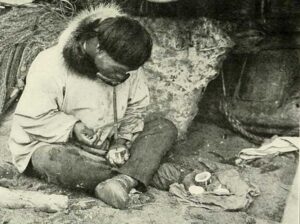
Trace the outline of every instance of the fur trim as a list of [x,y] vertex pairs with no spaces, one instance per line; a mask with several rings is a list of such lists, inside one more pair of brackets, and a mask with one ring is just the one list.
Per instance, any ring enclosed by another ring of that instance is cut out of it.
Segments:
[[87,9],[80,12],[68,25],[67,29],[64,30],[59,39],[59,45],[62,47],[66,46],[65,45],[70,39],[82,21],[86,19],[90,20],[90,22],[92,22],[98,19],[103,20],[110,17],[114,17],[126,15],[121,12],[121,11],[120,7],[116,5],[111,3],[112,4],[101,4],[94,9]]
[[97,35],[95,34],[97,25],[102,21],[108,18],[120,16],[123,16],[118,6],[111,4],[107,4],[105,5],[100,5],[96,8],[92,10],[84,10],[70,22],[67,29],[63,32],[59,39],[59,45],[66,63],[67,67],[74,72],[78,74],[86,76],[90,78],[95,79],[98,71],[94,62],[87,53],[83,51],[82,46],[85,41]]

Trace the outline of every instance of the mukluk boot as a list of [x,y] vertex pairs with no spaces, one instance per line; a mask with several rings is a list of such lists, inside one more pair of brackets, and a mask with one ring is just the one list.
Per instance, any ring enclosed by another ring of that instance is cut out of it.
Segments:
[[137,186],[138,182],[134,179],[129,176],[122,174],[120,174],[116,176],[103,182],[99,183],[95,189],[95,193],[96,197],[100,199],[107,204],[115,208],[122,209],[124,209],[128,207],[129,199],[129,194],[130,190],[136,186]]

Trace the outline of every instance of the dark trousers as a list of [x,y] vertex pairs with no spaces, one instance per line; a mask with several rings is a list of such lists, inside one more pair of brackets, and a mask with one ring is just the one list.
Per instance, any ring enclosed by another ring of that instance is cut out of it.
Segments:
[[177,130],[173,123],[166,119],[161,118],[149,121],[145,123],[144,129],[133,143],[130,152],[131,155],[128,161],[121,167],[117,169],[112,167],[106,162],[97,162],[90,159],[86,158],[78,153],[81,149],[71,144],[52,144],[39,149],[34,152],[31,159],[32,169],[40,176],[46,177],[49,182],[56,183],[71,188],[81,188],[87,190],[94,190],[98,183],[110,178],[119,173],[128,175],[139,181],[143,186],[147,186],[160,165],[161,161],[164,156],[171,148],[177,137]]

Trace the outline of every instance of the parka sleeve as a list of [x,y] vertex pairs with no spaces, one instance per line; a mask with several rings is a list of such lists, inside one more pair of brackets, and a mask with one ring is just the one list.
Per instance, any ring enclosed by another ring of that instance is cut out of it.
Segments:
[[143,72],[140,69],[135,75],[132,82],[129,95],[127,108],[119,129],[119,137],[127,140],[132,141],[134,134],[142,131],[144,127],[144,117],[146,113],[147,107],[150,101],[149,91],[147,86]]
[[72,115],[69,115],[60,110],[59,108],[63,101],[64,93],[63,94],[64,78],[62,73],[60,77],[58,74],[51,74],[52,70],[44,66],[45,62],[41,62],[41,60],[36,59],[29,70],[27,77],[26,86],[18,104],[15,113],[14,122],[17,122],[20,127],[29,135],[30,139],[50,143],[57,143],[66,142],[72,132],[74,124],[79,120]]

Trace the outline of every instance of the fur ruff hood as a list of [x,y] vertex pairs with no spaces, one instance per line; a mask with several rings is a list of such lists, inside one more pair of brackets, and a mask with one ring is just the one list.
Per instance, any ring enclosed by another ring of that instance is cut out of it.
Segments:
[[85,25],[88,26],[96,21],[100,22],[108,18],[120,16],[124,16],[125,14],[121,12],[121,11],[120,7],[114,4],[100,4],[100,5],[93,9],[88,9],[84,10],[77,15],[72,21],[70,21],[66,29],[64,30],[59,38],[59,40],[58,44],[63,48],[66,44],[67,43],[73,39],[76,32],[78,36],[79,27],[83,25],[82,23],[85,21]]
[[116,17],[126,15],[123,14],[118,6],[114,4],[106,4],[104,5],[100,5],[96,8],[91,10],[84,10],[70,22],[68,26],[62,33],[59,39],[58,45],[60,50],[62,51],[63,57],[67,68],[79,75],[86,76],[92,79],[96,78],[97,69],[92,58],[89,57],[85,51],[83,51],[82,46],[84,42],[92,37],[96,37],[96,28],[99,23],[108,18]]

